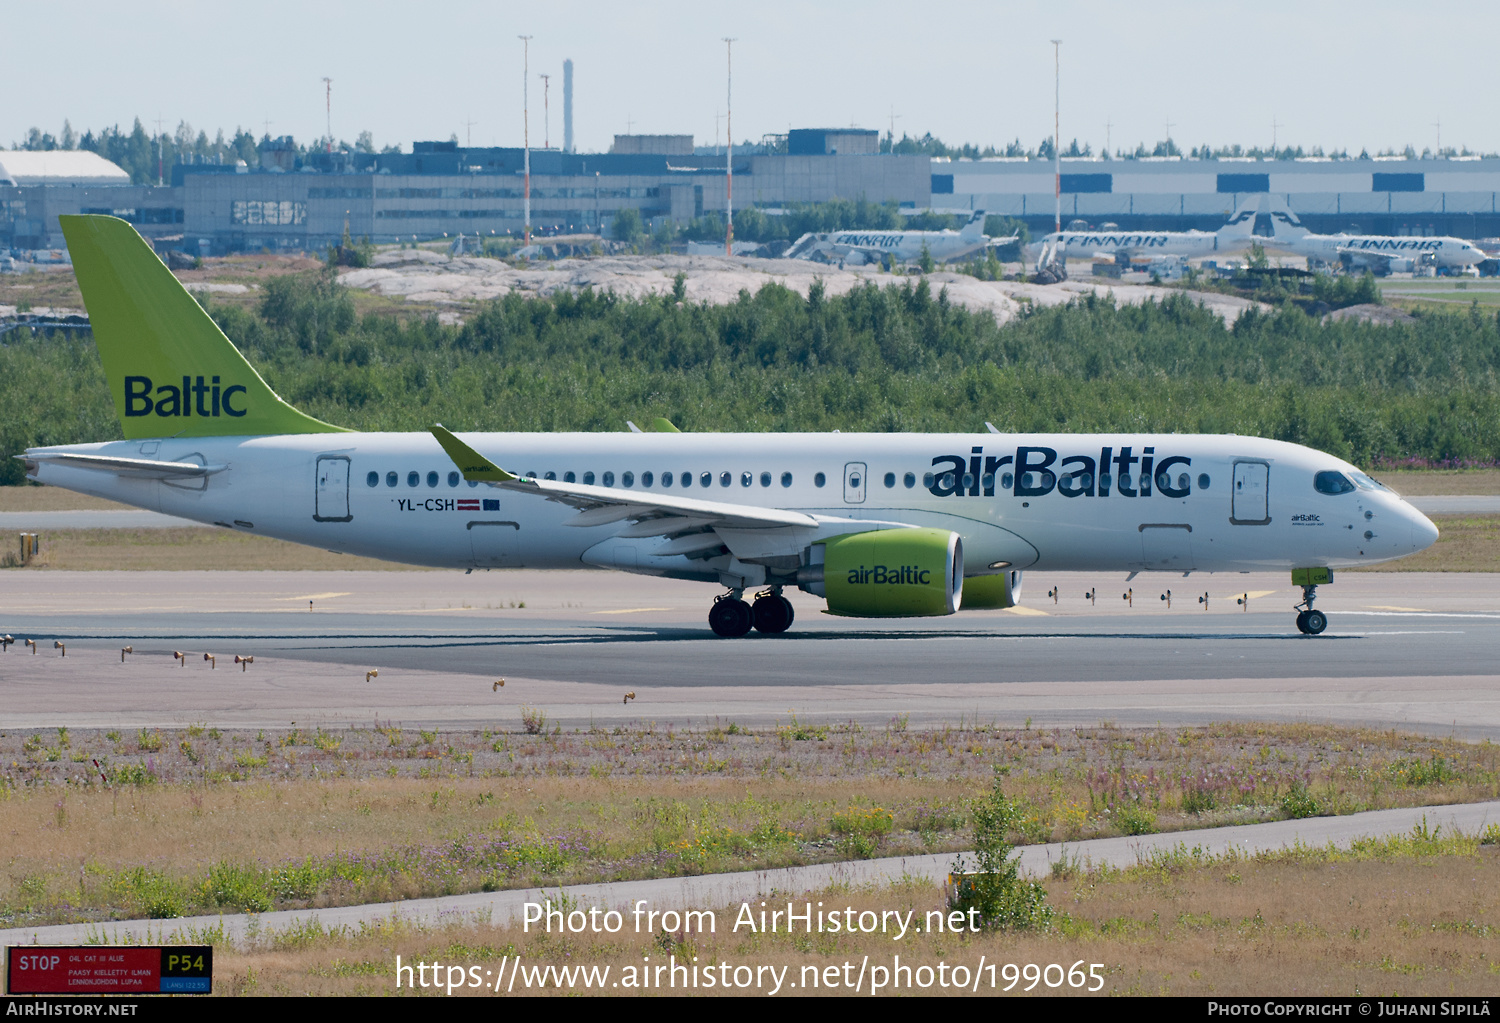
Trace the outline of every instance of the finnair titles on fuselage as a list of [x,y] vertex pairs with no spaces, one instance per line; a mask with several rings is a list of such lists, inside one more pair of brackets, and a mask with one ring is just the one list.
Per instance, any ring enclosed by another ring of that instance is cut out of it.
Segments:
[[901,264],[917,262],[925,253],[936,262],[943,263],[971,256],[987,248],[1014,243],[1018,236],[991,237],[984,234],[985,210],[973,211],[963,229],[930,231],[883,231],[857,230],[807,233],[801,236],[785,253],[785,258],[805,259],[858,265],[889,260]]
[[1378,563],[1422,550],[1438,533],[1422,514],[1344,460],[1298,445],[1249,437],[1158,434],[585,434],[453,433],[440,426],[418,433],[356,433],[312,419],[278,398],[127,223],[105,216],[63,216],[62,224],[126,440],[29,449],[24,456],[28,478],[223,527],[376,558],[457,569],[602,567],[722,586],[708,616],[720,636],[783,633],[794,620],[786,586],[818,595],[834,615],[911,618],[1014,606],[1025,568],[1190,572],[1289,570],[1303,593],[1297,627],[1314,635],[1328,624],[1312,597],[1337,568]]
[[1184,258],[1239,251],[1249,247],[1254,240],[1252,235],[1256,213],[1254,209],[1242,209],[1235,212],[1221,229],[1213,232],[1193,231],[1066,231],[1050,233],[1028,245],[1026,251],[1033,260],[1113,258],[1123,262],[1137,255],[1179,256]]

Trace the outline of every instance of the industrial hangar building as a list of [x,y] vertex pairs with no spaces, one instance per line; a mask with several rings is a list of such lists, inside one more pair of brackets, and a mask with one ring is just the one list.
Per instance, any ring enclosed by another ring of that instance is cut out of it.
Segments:
[[[207,255],[236,251],[320,250],[348,232],[380,243],[441,237],[519,234],[523,225],[525,153],[518,148],[465,148],[451,142],[417,142],[410,153],[299,153],[289,138],[263,141],[257,167],[183,163],[168,169],[171,183],[161,187],[132,185],[115,166],[87,152],[0,153],[0,246],[21,251],[61,248],[59,214],[102,212],[124,217],[160,246]],[[1241,198],[1258,193],[1277,194],[1312,230],[1485,237],[1500,235],[1500,159],[1460,157],[1445,159],[1258,160],[1153,158],[1062,160],[1062,219],[1132,228],[1216,229]],[[948,160],[878,153],[878,133],[851,129],[803,129],[767,145],[734,150],[734,206],[773,209],[837,198],[895,202],[905,209],[980,210],[1024,220],[1034,232],[1050,230],[1055,212],[1052,162],[1021,159]],[[648,226],[667,220],[679,224],[724,207],[728,185],[724,154],[693,147],[691,136],[617,136],[611,152],[597,155],[542,148],[530,152],[532,225],[538,232],[607,230],[618,211],[634,207]]]

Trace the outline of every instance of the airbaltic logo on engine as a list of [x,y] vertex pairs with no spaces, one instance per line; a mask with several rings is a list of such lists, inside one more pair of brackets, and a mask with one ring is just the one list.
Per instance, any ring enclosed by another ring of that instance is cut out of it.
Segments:
[[1102,447],[1097,458],[1092,455],[1059,455],[1055,449],[1039,446],[1018,446],[1014,455],[985,455],[983,447],[973,447],[968,458],[958,454],[933,457],[934,471],[926,475],[922,483],[935,496],[995,496],[997,489],[1011,491],[1015,497],[1039,497],[1055,492],[1067,497],[1109,497],[1112,489],[1122,497],[1149,497],[1154,489],[1167,498],[1185,498],[1191,493],[1190,458],[1181,456],[1158,458],[1154,446],[1144,446],[1137,456],[1132,445],[1124,445],[1116,452],[1112,446]]
[[867,567],[862,565],[848,570],[847,582],[851,585],[871,584],[878,585],[930,585],[931,571],[915,565],[904,565],[893,568],[882,565]]
[[248,410],[234,406],[233,401],[237,396],[246,394],[246,387],[238,384],[221,387],[220,376],[212,376],[208,383],[202,375],[196,377],[182,376],[180,389],[175,383],[156,386],[151,378],[144,376],[125,376],[125,417],[136,417],[154,415],[166,417],[218,417],[222,415],[241,418]]

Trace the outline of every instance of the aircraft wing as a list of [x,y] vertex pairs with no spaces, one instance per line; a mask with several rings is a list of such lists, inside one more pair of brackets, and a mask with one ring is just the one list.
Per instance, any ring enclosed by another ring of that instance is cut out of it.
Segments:
[[496,465],[439,424],[431,431],[466,479],[568,505],[579,511],[566,525],[586,528],[628,521],[615,535],[621,538],[667,537],[667,542],[651,551],[654,556],[693,555],[711,556],[724,547],[742,560],[796,555],[816,538],[850,531],[908,527],[907,523],[841,519],[770,507],[722,502],[651,492],[520,477]]
[[226,470],[227,465],[207,465],[194,462],[164,461],[149,459],[62,452],[55,453],[28,451],[22,458],[27,461],[60,465],[69,467],[111,472],[119,476],[152,479],[172,479],[201,478]]
[[1339,257],[1355,265],[1388,267],[1393,259],[1400,258],[1410,261],[1412,257],[1406,254],[1391,253],[1350,247],[1338,247],[1335,251]]

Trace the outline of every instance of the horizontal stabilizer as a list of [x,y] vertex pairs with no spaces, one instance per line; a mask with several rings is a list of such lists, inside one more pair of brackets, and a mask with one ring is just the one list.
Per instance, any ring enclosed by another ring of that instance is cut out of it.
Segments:
[[152,479],[202,478],[224,471],[228,465],[204,465],[196,463],[74,453],[44,453],[29,452],[23,457],[26,461],[59,465],[69,467],[112,472],[121,476]]

